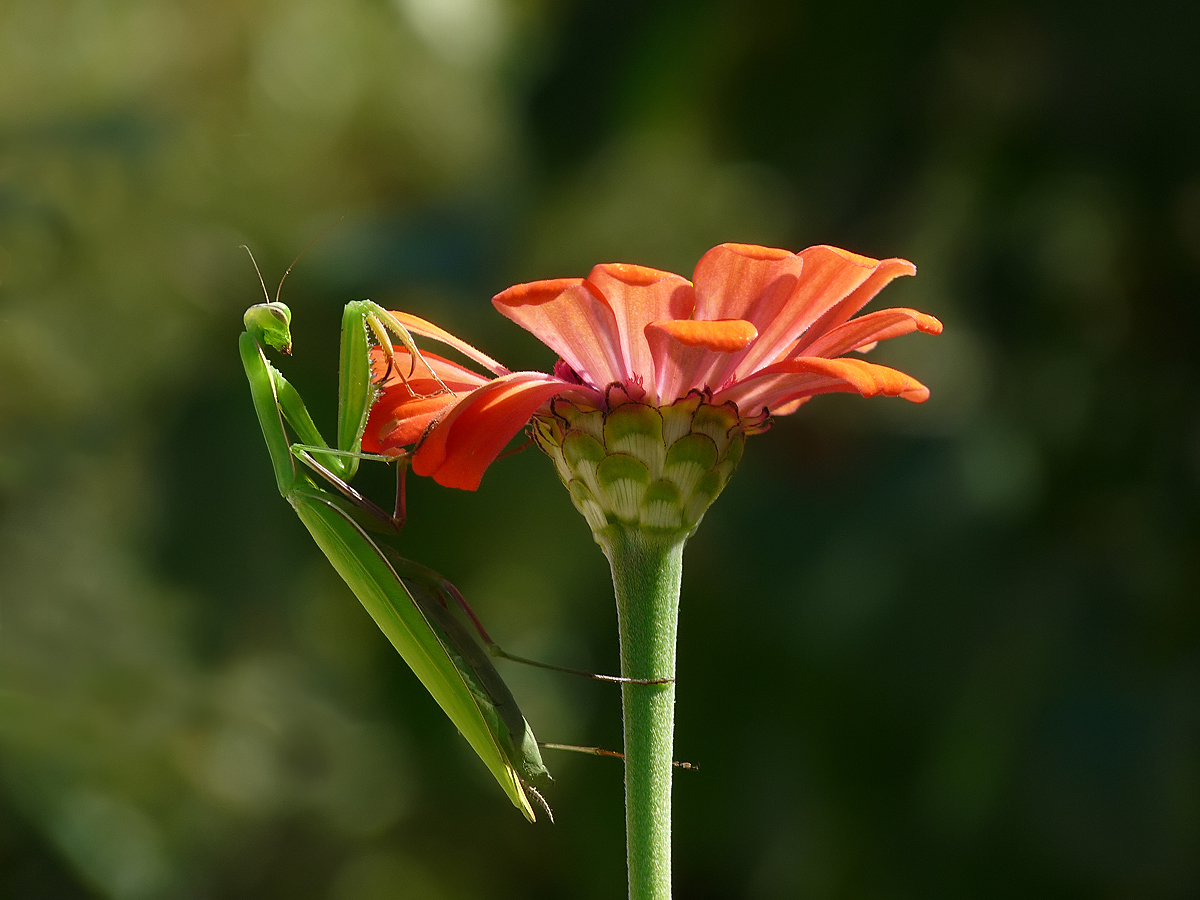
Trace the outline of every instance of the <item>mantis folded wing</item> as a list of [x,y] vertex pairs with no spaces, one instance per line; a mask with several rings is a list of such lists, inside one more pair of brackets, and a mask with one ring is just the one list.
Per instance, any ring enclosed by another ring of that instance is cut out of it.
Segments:
[[[247,309],[239,349],[281,495],[288,500],[320,548],[412,670],[477,753],[514,804],[531,821],[535,820],[530,794],[549,812],[535,786],[550,780],[531,730],[488,656],[451,612],[440,575],[409,561],[369,535],[361,523],[363,509],[347,482],[357,471],[363,430],[377,391],[370,378],[371,338],[383,341],[390,353],[389,330],[409,347],[414,361],[419,358],[411,337],[392,316],[369,300],[348,303],[343,317],[337,449],[327,446],[296,391],[266,358],[264,345],[290,353],[290,310],[276,300]],[[299,456],[340,492],[332,493],[296,464]],[[299,439],[295,446],[288,436],[288,425]]]

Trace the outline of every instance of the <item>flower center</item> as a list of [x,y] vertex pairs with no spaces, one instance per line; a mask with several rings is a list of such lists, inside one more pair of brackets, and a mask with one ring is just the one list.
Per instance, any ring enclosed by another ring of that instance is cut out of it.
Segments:
[[698,391],[667,406],[657,407],[631,400],[606,409],[583,409],[567,401],[554,401],[551,414],[534,417],[534,440],[552,459],[577,508],[584,515],[597,538],[609,528],[625,528],[660,534],[689,536],[698,525],[705,511],[726,485],[742,455],[746,435],[769,428],[767,417],[743,418],[733,404],[714,406]]

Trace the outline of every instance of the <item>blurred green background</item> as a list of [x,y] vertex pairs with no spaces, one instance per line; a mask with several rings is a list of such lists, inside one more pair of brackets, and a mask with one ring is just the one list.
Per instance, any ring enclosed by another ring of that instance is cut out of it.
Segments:
[[[632,261],[686,273],[714,243],[837,244],[868,255],[910,257],[921,269],[876,300],[939,315],[945,335],[894,340],[876,353],[931,385],[930,403],[822,397],[750,444],[743,466],[688,548],[681,622],[677,754],[702,768],[676,777],[677,898],[1180,898],[1200,896],[1200,372],[1200,20],[1195,3],[944,3],[578,0],[0,0],[0,898],[354,898],[615,898],[624,890],[620,764],[555,754],[554,824],[526,825],[359,607],[276,492],[235,347],[243,309],[262,295],[241,243],[252,246],[271,286],[308,241],[337,224],[298,265],[283,294],[295,313],[296,357],[281,364],[326,428],[333,417],[340,307],[361,296],[428,316],[514,367],[549,368],[549,351],[491,310],[490,295],[516,281],[585,273],[595,261]],[[616,668],[615,621],[606,564],[545,458],[532,451],[495,465],[474,496],[414,483],[401,550],[455,580],[511,651],[604,672]],[[503,666],[541,739],[619,746],[619,701],[611,687]],[[387,497],[387,474],[365,475],[365,484]]]

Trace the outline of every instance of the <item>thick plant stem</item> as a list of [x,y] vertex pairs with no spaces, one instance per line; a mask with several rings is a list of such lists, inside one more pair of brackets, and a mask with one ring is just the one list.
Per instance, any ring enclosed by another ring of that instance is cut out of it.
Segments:
[[[671,802],[675,684],[623,684],[627,843],[627,856],[630,900],[668,900],[671,896]],[[678,609],[684,539],[678,532],[665,540],[637,530],[611,527],[599,538],[611,565],[617,604],[623,676],[640,679],[674,678]]]

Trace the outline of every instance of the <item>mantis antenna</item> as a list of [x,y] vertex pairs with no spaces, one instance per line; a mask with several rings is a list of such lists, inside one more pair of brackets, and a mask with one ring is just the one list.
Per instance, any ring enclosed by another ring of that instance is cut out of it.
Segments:
[[[416,370],[417,360],[421,362],[440,387],[434,395],[425,395],[412,391],[417,396],[433,396],[439,393],[453,393],[420,352],[406,328],[387,311],[375,304],[364,301],[375,309],[364,314],[364,321],[387,360],[387,367],[380,382],[386,381],[395,368],[395,355],[389,332],[396,334],[410,354],[410,370],[407,377],[400,375],[406,386]],[[281,305],[280,297],[283,285],[290,273],[307,252],[323,237],[344,220],[344,215],[311,240],[295,258],[285,271],[278,284],[273,302],[260,269],[250,248],[245,244],[239,245],[250,257],[263,290],[265,300],[268,307]]]
[[[278,283],[273,303],[279,303],[283,284],[288,276],[295,266],[312,247],[315,243],[324,237],[345,219],[345,214],[326,228],[309,242],[295,258],[288,267]],[[250,248],[245,244],[241,244],[240,248],[246,250],[251,259],[262,286],[265,300],[269,303],[273,302],[265,285],[265,281]]]
[[[241,244],[239,248],[246,250],[251,260],[260,281],[263,291],[265,300],[269,303],[271,302],[269,293],[265,285],[265,281],[250,248],[245,244]],[[278,291],[276,301],[278,303]]]

